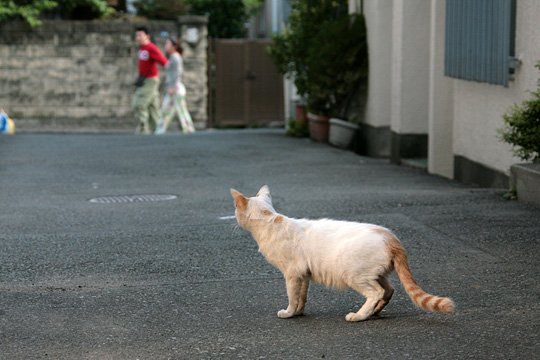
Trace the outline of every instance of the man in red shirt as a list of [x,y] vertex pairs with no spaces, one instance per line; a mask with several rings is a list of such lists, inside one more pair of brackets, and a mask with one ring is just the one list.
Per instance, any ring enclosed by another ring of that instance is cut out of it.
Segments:
[[146,27],[137,27],[135,33],[135,39],[139,46],[138,55],[138,68],[139,76],[136,82],[137,88],[133,100],[133,108],[138,125],[137,128],[137,133],[150,134],[154,133],[156,125],[160,118],[159,85],[159,71],[157,65],[165,66],[167,62],[167,58],[162,53],[156,45],[151,42],[149,33]]

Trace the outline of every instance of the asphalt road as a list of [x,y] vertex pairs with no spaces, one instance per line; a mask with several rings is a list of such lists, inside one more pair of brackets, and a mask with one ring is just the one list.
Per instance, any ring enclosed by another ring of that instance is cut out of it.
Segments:
[[[287,138],[278,130],[244,130],[161,136],[28,134],[0,138],[0,359],[481,359],[539,359],[540,289],[540,208],[502,199],[503,190],[474,188],[380,160],[367,158],[302,139]],[[379,318],[357,323],[346,322],[344,316],[363,302],[360,296],[350,291],[337,291],[311,285],[305,316],[284,320],[275,315],[287,303],[282,275],[265,262],[249,235],[234,225],[230,186],[252,195],[264,184],[269,184],[277,210],[291,217],[332,218],[381,224],[394,230],[408,249],[412,270],[422,287],[435,294],[453,297],[458,311],[450,316],[426,313],[414,307],[393,275],[396,294]],[[88,200],[109,195],[177,195],[174,200],[118,203],[95,203]]]

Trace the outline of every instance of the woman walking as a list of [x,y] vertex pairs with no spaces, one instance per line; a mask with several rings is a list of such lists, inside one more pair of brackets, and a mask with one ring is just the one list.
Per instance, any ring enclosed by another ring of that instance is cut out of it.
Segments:
[[195,131],[192,120],[186,105],[186,90],[182,81],[183,67],[183,60],[181,55],[183,51],[182,47],[174,39],[170,38],[166,40],[165,49],[169,56],[169,60],[165,68],[166,76],[165,84],[166,92],[163,99],[161,110],[162,116],[155,130],[155,134],[164,134],[167,130],[169,124],[173,117],[177,115],[180,127],[184,133],[190,133]]

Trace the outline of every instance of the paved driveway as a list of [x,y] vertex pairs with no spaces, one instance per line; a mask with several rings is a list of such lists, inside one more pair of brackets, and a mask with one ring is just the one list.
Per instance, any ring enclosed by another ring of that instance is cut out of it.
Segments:
[[[380,160],[365,158],[304,139],[289,138],[274,130],[245,130],[163,136],[23,134],[0,138],[0,359],[254,359],[538,359],[540,312],[539,270],[540,208],[503,200],[502,191],[474,188]],[[394,276],[395,296],[380,318],[360,323],[347,323],[343,317],[363,301],[354,292],[329,290],[316,285],[311,287],[305,316],[287,320],[277,319],[276,312],[287,304],[282,276],[263,260],[254,241],[234,224],[230,186],[253,195],[263,183],[271,186],[276,210],[293,217],[324,217],[376,223],[392,228],[408,248],[414,275],[425,290],[454,298],[458,312],[451,316],[424,313],[413,306]],[[94,203],[88,200],[104,196],[176,194],[176,199],[163,201]]]

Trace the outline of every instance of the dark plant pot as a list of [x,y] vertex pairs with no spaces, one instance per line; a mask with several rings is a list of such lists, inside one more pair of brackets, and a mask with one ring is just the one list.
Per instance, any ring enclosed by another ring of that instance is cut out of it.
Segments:
[[329,117],[315,114],[308,112],[307,117],[308,117],[309,125],[310,138],[315,141],[324,143],[328,143],[329,135]]
[[339,119],[335,118],[331,118],[329,121],[330,126],[329,133],[329,141],[331,145],[344,149],[351,149],[357,136],[359,129],[359,125],[355,124]]

